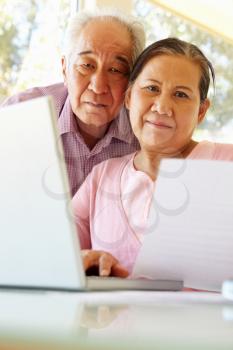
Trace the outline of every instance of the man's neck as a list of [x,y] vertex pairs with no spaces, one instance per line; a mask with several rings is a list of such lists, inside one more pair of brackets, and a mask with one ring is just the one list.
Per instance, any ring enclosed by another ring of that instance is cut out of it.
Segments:
[[93,149],[100,139],[102,139],[106,133],[109,126],[109,124],[108,124],[98,127],[91,125],[87,125],[83,123],[78,120],[77,123],[79,131],[82,136],[85,143],[89,148],[90,150]]

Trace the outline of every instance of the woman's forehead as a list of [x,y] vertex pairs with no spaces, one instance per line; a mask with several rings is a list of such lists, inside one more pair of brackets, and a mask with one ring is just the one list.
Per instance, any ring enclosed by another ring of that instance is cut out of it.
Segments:
[[186,81],[193,80],[199,83],[201,71],[199,64],[190,59],[185,56],[177,55],[168,55],[162,54],[164,55],[155,56],[149,59],[149,61],[145,63],[137,79],[159,79],[157,78],[166,79],[171,79],[175,80],[176,78]]

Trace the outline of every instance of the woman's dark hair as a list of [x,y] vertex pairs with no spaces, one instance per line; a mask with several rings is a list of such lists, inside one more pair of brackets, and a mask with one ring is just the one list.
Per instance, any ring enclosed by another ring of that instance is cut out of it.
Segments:
[[137,59],[135,63],[129,79],[129,86],[132,85],[148,61],[154,57],[161,55],[171,55],[184,56],[200,65],[201,71],[201,76],[199,84],[200,96],[201,103],[207,98],[210,82],[210,74],[213,82],[213,86],[215,86],[215,74],[214,69],[211,63],[202,52],[198,47],[192,44],[181,40],[177,38],[168,38],[161,40],[157,41],[146,48],[140,55]]

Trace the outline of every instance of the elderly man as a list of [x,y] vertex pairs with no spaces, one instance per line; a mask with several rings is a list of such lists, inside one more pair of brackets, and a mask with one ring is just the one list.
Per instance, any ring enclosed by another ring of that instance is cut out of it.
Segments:
[[64,83],[43,87],[30,89],[8,99],[3,105],[7,105],[45,95],[53,95],[58,117],[58,125],[63,145],[72,195],[76,192],[94,165],[109,158],[120,156],[133,152],[138,148],[138,144],[132,133],[126,114],[120,111],[124,98],[124,94],[127,87],[129,72],[136,58],[144,47],[145,36],[142,26],[135,18],[129,18],[110,11],[106,12],[101,11],[93,13],[81,12],[71,19],[67,32],[65,50],[65,54],[62,58],[62,68]]

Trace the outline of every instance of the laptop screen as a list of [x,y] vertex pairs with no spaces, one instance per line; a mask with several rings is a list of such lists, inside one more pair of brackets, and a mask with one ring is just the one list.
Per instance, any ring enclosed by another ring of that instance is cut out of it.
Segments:
[[1,171],[0,192],[1,196],[0,205],[1,214],[0,219],[0,285],[21,287],[77,289],[85,287],[85,278],[79,251],[79,245],[70,208],[69,190],[62,148],[58,131],[56,127],[56,115],[51,98],[43,97],[0,109],[0,153]]

